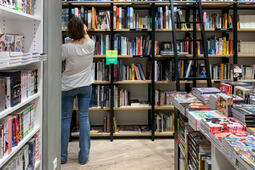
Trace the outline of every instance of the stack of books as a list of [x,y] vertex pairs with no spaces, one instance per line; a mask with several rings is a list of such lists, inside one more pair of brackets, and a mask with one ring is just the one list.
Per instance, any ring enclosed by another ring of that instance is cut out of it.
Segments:
[[98,55],[106,55],[106,51],[109,50],[110,50],[110,35],[106,34],[102,34],[99,36],[92,36],[92,38],[95,42],[95,53],[93,54]]
[[222,118],[226,117],[219,112],[215,110],[207,111],[202,110],[200,111],[189,111],[187,115],[187,116],[189,120],[189,125],[194,129],[197,131],[200,129],[200,123],[202,119],[209,119],[218,118]]
[[9,1],[1,0],[0,3],[0,5],[8,8],[14,9],[18,11],[32,15],[34,14],[35,2],[35,0],[18,0],[12,1],[14,0]]
[[0,125],[0,137],[1,141],[0,154],[0,158],[1,158],[6,155],[9,155],[12,151],[13,147],[18,146],[19,143],[33,130],[34,126],[34,119],[35,115],[34,111],[34,107],[33,105],[29,105],[21,111],[8,116],[1,120]]
[[172,97],[170,97],[173,104],[182,114],[186,115],[186,105],[192,103],[196,103],[200,101],[194,96],[194,95],[190,93],[188,94],[184,92],[182,93],[178,93],[169,95]]
[[36,155],[38,151],[37,148],[38,146],[36,142],[36,137],[33,137],[25,146],[21,148],[17,154],[12,158],[11,159],[7,164],[3,166],[3,170],[12,169],[12,170],[17,169],[35,169],[35,164],[36,160],[41,160],[36,158]]
[[[252,136],[241,137],[231,136],[227,137],[223,140],[223,144],[226,151],[226,154],[235,158],[237,157],[240,159],[238,159],[241,163],[242,165],[246,165],[245,168],[250,169],[255,169],[254,155],[255,141],[255,137],[251,135]],[[235,159],[234,162],[236,162]],[[234,156],[233,154],[234,152]]]
[[232,96],[222,93],[218,93],[217,96],[217,110],[221,112],[222,114],[226,116],[226,117],[231,116],[231,109],[233,104],[233,100]]
[[37,69],[35,70],[26,70],[18,71],[0,72],[0,87],[2,87],[0,91],[0,98],[3,99],[0,103],[0,111],[13,107],[20,103],[24,101],[29,97],[37,93],[38,91],[38,71]]
[[155,81],[161,81],[168,80],[172,82],[174,74],[173,76],[174,62],[172,61],[167,62],[165,61],[155,61],[155,71],[154,75],[155,73],[154,79],[155,77]]
[[114,107],[119,107],[126,106],[130,105],[129,98],[129,92],[125,89],[119,88],[121,87],[114,86]]
[[[126,65],[119,62],[118,66],[116,66],[114,72],[115,72],[114,76],[116,81],[131,80],[146,80],[146,76],[147,77],[144,71],[143,65],[139,63],[135,64],[133,63],[130,65]],[[147,69],[147,73],[149,72]]]
[[[116,50],[118,51],[118,55],[124,55],[143,56],[148,56],[151,54],[152,48],[152,42],[150,38],[150,36],[139,36],[133,39],[131,39],[125,36],[119,34],[115,34],[114,37],[114,50]],[[158,41],[155,41],[155,53],[156,55],[159,54],[159,46]]]
[[93,62],[94,74],[94,80],[97,81],[110,81],[111,72],[110,71],[110,67],[106,65],[105,64],[105,59],[104,59],[100,61]]
[[191,169],[200,169],[205,166],[205,164],[208,162],[206,161],[211,159],[211,144],[200,132],[194,131],[195,132],[190,132],[188,135],[188,152],[189,158],[188,156],[189,162],[189,166],[191,166]]
[[172,114],[156,113],[155,117],[156,119],[156,131],[159,132],[163,132],[172,131],[173,129],[173,124],[174,120]]
[[252,92],[254,91],[254,86],[236,86],[234,89],[234,94],[238,96],[243,98],[244,100],[247,96],[248,95]]
[[204,24],[206,29],[232,29],[232,21],[233,15],[229,15],[227,12],[221,13],[223,14],[218,13],[205,11],[204,13],[203,11],[204,20]]
[[155,90],[155,105],[158,106],[170,105],[172,104],[170,100],[170,95],[173,93],[170,91],[165,91],[159,90]]
[[234,105],[232,109],[232,116],[239,120],[240,121],[248,127],[255,127],[255,106],[250,104],[241,104],[237,105]]
[[209,102],[209,97],[211,94],[215,94],[220,93],[220,90],[217,88],[211,87],[213,88],[194,88],[192,89],[192,93],[199,99],[205,103],[209,103],[208,100]]

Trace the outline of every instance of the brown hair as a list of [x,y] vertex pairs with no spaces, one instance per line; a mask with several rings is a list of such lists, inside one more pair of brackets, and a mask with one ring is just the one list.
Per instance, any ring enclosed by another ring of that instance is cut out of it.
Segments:
[[84,22],[79,18],[75,16],[74,15],[68,23],[68,36],[72,39],[76,40],[80,40],[80,39],[84,38],[85,31],[84,30]]

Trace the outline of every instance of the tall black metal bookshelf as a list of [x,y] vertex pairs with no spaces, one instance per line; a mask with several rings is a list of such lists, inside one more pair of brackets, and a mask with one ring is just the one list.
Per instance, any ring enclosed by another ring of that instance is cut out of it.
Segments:
[[[247,4],[243,2],[232,1],[230,2],[202,2],[203,10],[232,10],[233,14],[233,30],[215,30],[213,31],[223,32],[225,31],[233,34],[233,55],[225,56],[208,56],[211,57],[223,57],[222,60],[229,60],[229,57],[233,57],[233,64],[238,64],[238,53],[237,49],[238,37],[237,21],[238,17],[238,10],[245,9],[254,9],[255,5],[251,2],[247,7]],[[173,137],[173,133],[166,135],[157,135],[155,127],[155,112],[160,109],[155,104],[155,96],[156,84],[158,83],[155,79],[154,75],[155,69],[155,60],[166,60],[168,61],[173,59],[174,55],[170,55],[169,57],[161,57],[155,56],[155,43],[152,43],[152,51],[151,56],[131,56],[131,58],[140,57],[148,58],[151,63],[152,69],[151,81],[148,84],[148,100],[151,105],[148,111],[148,125],[150,126],[151,132],[150,134],[132,135],[128,135],[128,137],[149,137],[153,140],[157,137]],[[75,2],[69,1],[67,2],[63,2],[63,8],[69,8],[69,14],[70,18],[72,14],[71,10],[75,7],[88,6],[90,7],[95,6],[97,7],[110,9],[111,20],[113,21],[113,9],[114,5],[131,6],[138,8],[141,8],[149,10],[152,18],[155,18],[156,14],[156,7],[161,6],[168,6],[172,5],[168,2],[158,2],[154,1],[142,2],[82,2]],[[109,85],[111,89],[111,104],[110,108],[105,110],[110,112],[111,129],[109,134],[100,137],[108,137],[111,141],[114,139],[122,136],[115,133],[114,132],[113,122],[114,112],[119,109],[114,108],[114,102],[113,88],[116,83],[114,79],[114,67],[115,66],[111,65],[111,79],[109,83],[105,83],[105,85]],[[126,30],[126,32],[147,32],[150,34],[152,42],[155,42],[155,37],[156,33],[161,31],[155,28],[155,21],[156,20],[152,19],[152,29],[140,29]],[[110,33],[111,45],[111,49],[114,50],[114,42],[113,44],[114,35],[119,31],[113,29],[113,22],[111,22],[110,30],[102,30]],[[172,3],[184,9],[189,10],[191,9],[185,7],[192,5],[195,2],[188,2],[178,1]],[[191,29],[189,30],[176,30],[176,32],[195,32]],[[172,106],[163,109],[173,110]],[[174,30],[162,30],[165,32],[171,32]],[[123,58],[119,57],[119,60],[126,60]],[[185,82],[180,82],[180,84],[185,84]],[[169,82],[173,84],[176,82]],[[97,30],[91,30],[92,32]]]

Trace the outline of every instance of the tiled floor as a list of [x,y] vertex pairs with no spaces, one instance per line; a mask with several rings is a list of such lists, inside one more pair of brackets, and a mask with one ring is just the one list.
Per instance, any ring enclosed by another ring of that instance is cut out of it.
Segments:
[[112,142],[108,140],[92,140],[91,147],[91,152],[89,160],[86,165],[80,166],[78,162],[78,155],[79,145],[78,141],[72,142],[69,145],[69,158],[67,163],[60,168],[63,170],[170,170],[174,169],[174,161],[173,157],[174,153],[174,141],[169,139],[158,139],[153,142],[148,139],[143,139],[133,140],[127,139],[123,140],[119,139]]

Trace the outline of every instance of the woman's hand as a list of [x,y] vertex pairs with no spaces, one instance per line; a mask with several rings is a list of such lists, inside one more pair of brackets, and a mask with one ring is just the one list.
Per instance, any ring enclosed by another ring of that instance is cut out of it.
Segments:
[[87,27],[84,23],[84,28],[85,36],[84,34],[85,39],[89,39],[90,38],[87,32]]

